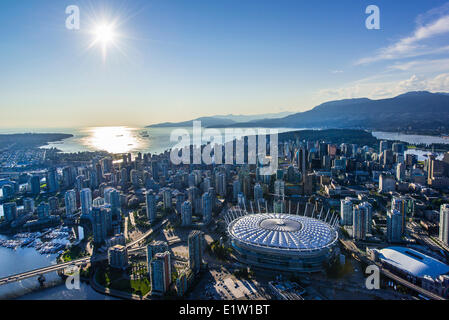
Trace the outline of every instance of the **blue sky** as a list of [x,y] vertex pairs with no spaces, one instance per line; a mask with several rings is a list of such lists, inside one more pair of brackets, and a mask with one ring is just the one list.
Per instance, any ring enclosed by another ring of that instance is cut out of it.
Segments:
[[[135,1],[113,0],[107,1],[45,0],[25,1],[3,0],[0,12],[0,27],[2,38],[0,45],[0,127],[67,127],[101,125],[142,125],[166,121],[180,121],[213,114],[250,114],[285,111],[302,112],[328,100],[359,97],[384,98],[412,90],[449,91],[449,3],[445,1],[366,1],[344,0],[339,1],[261,0],[149,0]],[[105,58],[98,44],[88,48],[94,39],[91,32],[100,21],[118,21],[115,30],[115,46],[109,46]],[[365,26],[365,8],[372,3],[380,8],[381,30],[368,30]],[[81,30],[67,30],[65,8],[76,4],[80,9]]]

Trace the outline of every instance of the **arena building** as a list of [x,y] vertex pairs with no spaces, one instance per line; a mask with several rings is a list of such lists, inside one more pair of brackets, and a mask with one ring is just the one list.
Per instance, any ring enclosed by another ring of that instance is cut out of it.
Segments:
[[332,258],[335,252],[334,248],[338,239],[338,233],[332,225],[324,221],[311,217],[287,214],[260,213],[256,214],[245,214],[229,222],[228,229],[232,246],[240,262],[253,267],[286,272],[315,272],[323,269],[327,261]]

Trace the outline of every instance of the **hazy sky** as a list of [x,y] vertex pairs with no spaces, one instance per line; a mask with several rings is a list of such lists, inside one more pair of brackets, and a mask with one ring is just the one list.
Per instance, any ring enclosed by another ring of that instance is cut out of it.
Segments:
[[[112,1],[40,0],[30,1],[2,0],[0,8],[0,127],[66,127],[116,125],[143,125],[166,121],[180,121],[213,114],[248,114],[307,110],[324,101],[356,97],[384,98],[413,90],[449,91],[449,3],[434,0],[406,1],[381,1],[331,0],[327,1],[275,0],[160,0]],[[89,46],[95,37],[91,33],[101,21],[108,23],[116,21],[114,46],[109,46],[105,58],[100,45]],[[366,7],[375,3],[380,9],[381,30],[369,30],[365,27]],[[81,30],[67,30],[65,8],[70,5],[79,5]]]

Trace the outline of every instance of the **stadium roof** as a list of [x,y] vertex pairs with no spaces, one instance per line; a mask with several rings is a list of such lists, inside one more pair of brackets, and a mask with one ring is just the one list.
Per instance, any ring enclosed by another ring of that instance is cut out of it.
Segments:
[[417,277],[429,276],[436,279],[438,276],[449,272],[449,266],[431,257],[409,248],[401,247],[390,247],[380,250],[379,251],[379,258],[385,262],[393,266]]
[[338,236],[336,231],[328,224],[320,220],[302,216],[283,214],[250,214],[234,220],[230,225],[229,230],[230,234],[238,240],[250,245],[285,250],[303,251],[318,250],[329,246],[337,241]]

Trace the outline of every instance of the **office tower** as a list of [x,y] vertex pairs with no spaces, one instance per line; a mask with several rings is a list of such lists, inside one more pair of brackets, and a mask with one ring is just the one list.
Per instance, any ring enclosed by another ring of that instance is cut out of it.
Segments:
[[115,246],[109,248],[108,251],[108,262],[110,267],[118,269],[125,269],[128,265],[128,251],[126,247],[122,245],[113,245]]
[[189,267],[196,275],[200,271],[203,259],[204,241],[204,233],[198,230],[194,230],[189,234],[188,239],[189,261]]
[[155,181],[159,181],[159,171],[158,162],[156,161],[151,161],[151,170],[152,176]]
[[227,196],[226,195],[226,177],[225,173],[220,173],[220,172],[216,174],[215,181],[215,186],[217,193],[218,194],[223,197]]
[[340,212],[341,223],[342,225],[351,226],[353,225],[353,205],[352,201],[346,199],[342,199],[341,201]]
[[203,222],[207,224],[208,223],[211,221],[212,215],[212,208],[211,197],[209,193],[204,193],[202,197],[202,208]]
[[[121,218],[121,211],[120,192],[116,189],[112,188],[108,190],[107,195],[108,200],[107,204],[111,205],[110,206],[111,212],[113,219],[119,221]],[[105,193],[105,198],[106,196],[106,191]]]
[[128,172],[126,168],[122,168],[120,171],[120,182],[122,186],[126,186],[129,180],[128,176]]
[[402,181],[405,180],[405,164],[403,163],[398,163],[396,169],[396,178],[398,181]]
[[276,180],[274,184],[274,192],[276,197],[280,197],[280,198],[284,197],[285,193],[285,182],[282,180]]
[[190,201],[186,201],[182,204],[181,211],[181,216],[182,226],[190,226],[192,222],[192,206]]
[[40,177],[38,176],[31,176],[29,184],[30,184],[30,190],[31,194],[35,196],[40,194]]
[[176,210],[178,214],[181,214],[181,207],[183,203],[185,200],[185,194],[180,192],[181,193],[177,193],[175,199],[176,197]]
[[150,274],[152,294],[155,295],[162,295],[166,293],[169,289],[171,281],[171,263],[170,254],[167,250],[167,252],[155,254],[150,264]]
[[15,220],[17,217],[17,206],[15,202],[11,202],[3,204],[3,209],[4,217],[7,222],[11,222]]
[[196,186],[196,176],[192,171],[188,176],[188,185],[189,187],[193,187]]
[[256,183],[254,187],[254,201],[257,202],[263,200],[263,190],[260,184],[258,183]]
[[442,204],[440,208],[440,214],[439,233],[439,237],[440,241],[447,245],[449,245],[449,204]]
[[383,153],[384,151],[389,149],[389,142],[387,141],[381,141],[380,144],[379,153]]
[[113,164],[112,158],[108,157],[106,157],[100,160],[101,167],[102,173],[102,175],[104,175],[112,172]]
[[92,209],[92,224],[94,243],[96,244],[100,244],[104,241],[106,240],[107,234],[107,213],[105,209],[106,208],[93,206]]
[[242,208],[242,209],[246,207],[246,198],[245,196],[241,191],[238,195],[238,200],[237,202],[238,206]]
[[207,192],[209,188],[213,187],[212,186],[211,179],[210,177],[206,177],[205,179],[204,177],[203,186],[203,192]]
[[335,157],[337,154],[337,146],[332,144],[329,144],[328,147],[328,155],[331,157]]
[[379,192],[388,192],[395,191],[396,187],[396,183],[395,179],[391,175],[381,174],[379,177]]
[[72,169],[76,169],[72,167],[64,167],[62,170],[62,185],[64,189],[68,189],[71,188],[74,182],[74,177]]
[[146,209],[147,217],[150,223],[153,223],[156,219],[156,200],[153,190],[148,190],[145,195],[146,203]]
[[73,214],[75,213],[77,209],[76,200],[76,193],[74,190],[70,190],[66,192],[64,197],[65,201],[66,214],[69,215]]
[[49,168],[47,174],[46,178],[47,188],[48,192],[52,193],[56,193],[58,191],[59,187],[57,179],[57,173],[55,168]]
[[397,142],[393,143],[392,147],[392,151],[396,154],[401,154],[403,155],[405,151],[405,145],[402,143]]
[[34,213],[35,207],[35,203],[33,199],[31,198],[26,198],[23,200],[24,212],[30,213]]
[[239,180],[234,180],[233,183],[233,201],[237,201],[238,194],[241,192],[241,184]]
[[449,170],[449,164],[443,161],[438,160],[434,159],[429,159],[428,166],[428,180],[427,182],[430,186],[435,187],[445,187],[449,186],[449,180],[448,176]]
[[170,210],[172,207],[172,197],[171,190],[169,189],[165,189],[163,192],[163,197],[164,209],[166,210]]
[[44,219],[50,216],[50,207],[48,203],[41,202],[37,207],[37,212],[38,218],[39,220]]
[[301,146],[297,153],[296,160],[297,158],[297,165],[301,173],[301,174],[303,178],[306,174],[306,151],[305,147]]
[[406,226],[406,202],[405,198],[401,197],[393,197],[392,199],[391,206],[391,210],[396,210],[400,212],[402,218],[401,219],[401,234],[403,235],[405,234]]
[[417,164],[418,160],[418,159],[417,155],[413,154],[406,154],[406,157],[405,162],[407,166],[411,167],[416,164]]
[[80,191],[80,193],[81,211],[83,215],[89,215],[90,212],[92,207],[92,193],[90,189],[89,188],[85,188]]
[[402,237],[402,217],[401,213],[397,210],[391,210],[391,211],[387,213],[387,236],[388,242],[394,243],[395,242],[400,242]]

